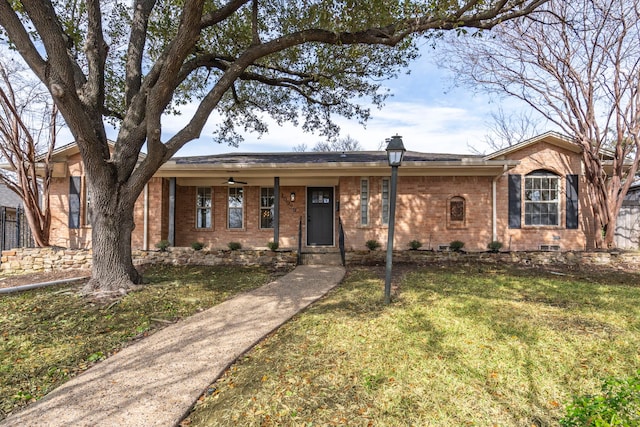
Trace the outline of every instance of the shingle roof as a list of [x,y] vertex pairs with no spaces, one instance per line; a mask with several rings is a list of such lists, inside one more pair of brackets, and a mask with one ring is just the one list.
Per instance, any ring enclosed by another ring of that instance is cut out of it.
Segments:
[[[230,164],[293,164],[316,163],[354,163],[387,162],[386,151],[354,151],[352,152],[299,152],[277,153],[258,153],[224,154],[203,156],[175,157],[171,159],[177,164],[217,164],[221,163]],[[404,161],[423,162],[445,161],[456,162],[471,158],[481,159],[483,156],[452,154],[428,153],[409,152],[405,153]]]

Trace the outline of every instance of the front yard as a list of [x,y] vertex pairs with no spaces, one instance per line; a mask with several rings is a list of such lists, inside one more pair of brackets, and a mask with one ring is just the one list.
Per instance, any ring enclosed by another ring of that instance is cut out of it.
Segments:
[[274,426],[286,425],[433,426],[557,426],[573,396],[598,392],[602,379],[611,375],[625,377],[635,374],[640,366],[640,275],[619,273],[539,272],[532,270],[514,270],[485,266],[455,266],[422,268],[406,274],[400,285],[399,300],[388,307],[381,305],[383,280],[369,269],[352,270],[341,287],[274,334],[232,367],[222,379],[212,385],[183,426],[229,425]]
[[[219,381],[211,385],[182,426],[235,425],[268,426],[297,425],[544,426],[558,424],[573,396],[598,392],[603,377],[629,377],[640,369],[640,274],[613,271],[544,271],[489,265],[460,263],[419,268],[397,266],[399,294],[391,306],[383,306],[383,270],[350,268],[344,283],[326,297],[289,322],[236,362]],[[257,287],[273,278],[266,270],[210,267],[159,267],[145,273],[151,283],[144,290],[129,294],[119,302],[98,306],[78,297],[76,284],[0,296],[0,417],[43,396],[50,390],[133,340],[140,339],[176,320],[216,304],[238,292]]]

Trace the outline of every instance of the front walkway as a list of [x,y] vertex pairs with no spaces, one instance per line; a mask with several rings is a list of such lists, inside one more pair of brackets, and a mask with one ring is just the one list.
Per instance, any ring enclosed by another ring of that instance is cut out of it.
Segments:
[[300,311],[323,296],[341,281],[345,273],[344,268],[335,266],[299,266],[295,270],[276,281],[250,292],[241,295],[170,326],[122,350],[56,389],[40,401],[0,422],[1,427],[14,426],[175,426],[184,417],[201,394],[241,355]]

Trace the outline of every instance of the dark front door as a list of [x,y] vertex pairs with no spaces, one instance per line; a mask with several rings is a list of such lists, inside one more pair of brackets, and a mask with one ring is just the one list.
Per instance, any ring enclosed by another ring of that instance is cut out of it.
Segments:
[[334,201],[333,203],[334,193],[332,187],[310,187],[307,191],[307,246],[318,245],[333,245],[334,207]]

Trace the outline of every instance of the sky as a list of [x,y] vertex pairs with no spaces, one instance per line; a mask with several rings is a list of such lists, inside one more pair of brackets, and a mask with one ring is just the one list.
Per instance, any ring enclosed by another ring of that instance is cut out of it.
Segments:
[[[364,127],[356,121],[335,117],[341,128],[340,138],[348,136],[358,141],[364,150],[375,150],[385,146],[384,141],[394,135],[401,135],[407,150],[434,153],[473,153],[472,146],[481,152],[488,152],[485,142],[486,135],[490,132],[491,112],[514,101],[491,99],[486,95],[474,93],[465,87],[454,87],[449,72],[440,68],[433,62],[431,48],[425,48],[423,55],[409,67],[409,74],[402,74],[396,79],[389,80],[383,83],[391,89],[391,95],[381,110],[372,105],[370,118]],[[290,125],[279,126],[273,121],[269,126],[269,132],[261,136],[253,133],[243,134],[245,139],[237,148],[214,142],[212,138],[212,124],[206,126],[199,139],[190,142],[178,152],[176,156],[188,156],[229,153],[278,152],[291,152],[295,146],[305,143],[309,150],[324,138],[316,134],[302,132],[301,128]],[[184,115],[167,118],[163,124],[163,139],[167,139],[181,128],[190,112],[195,111],[195,106],[184,106]]]

